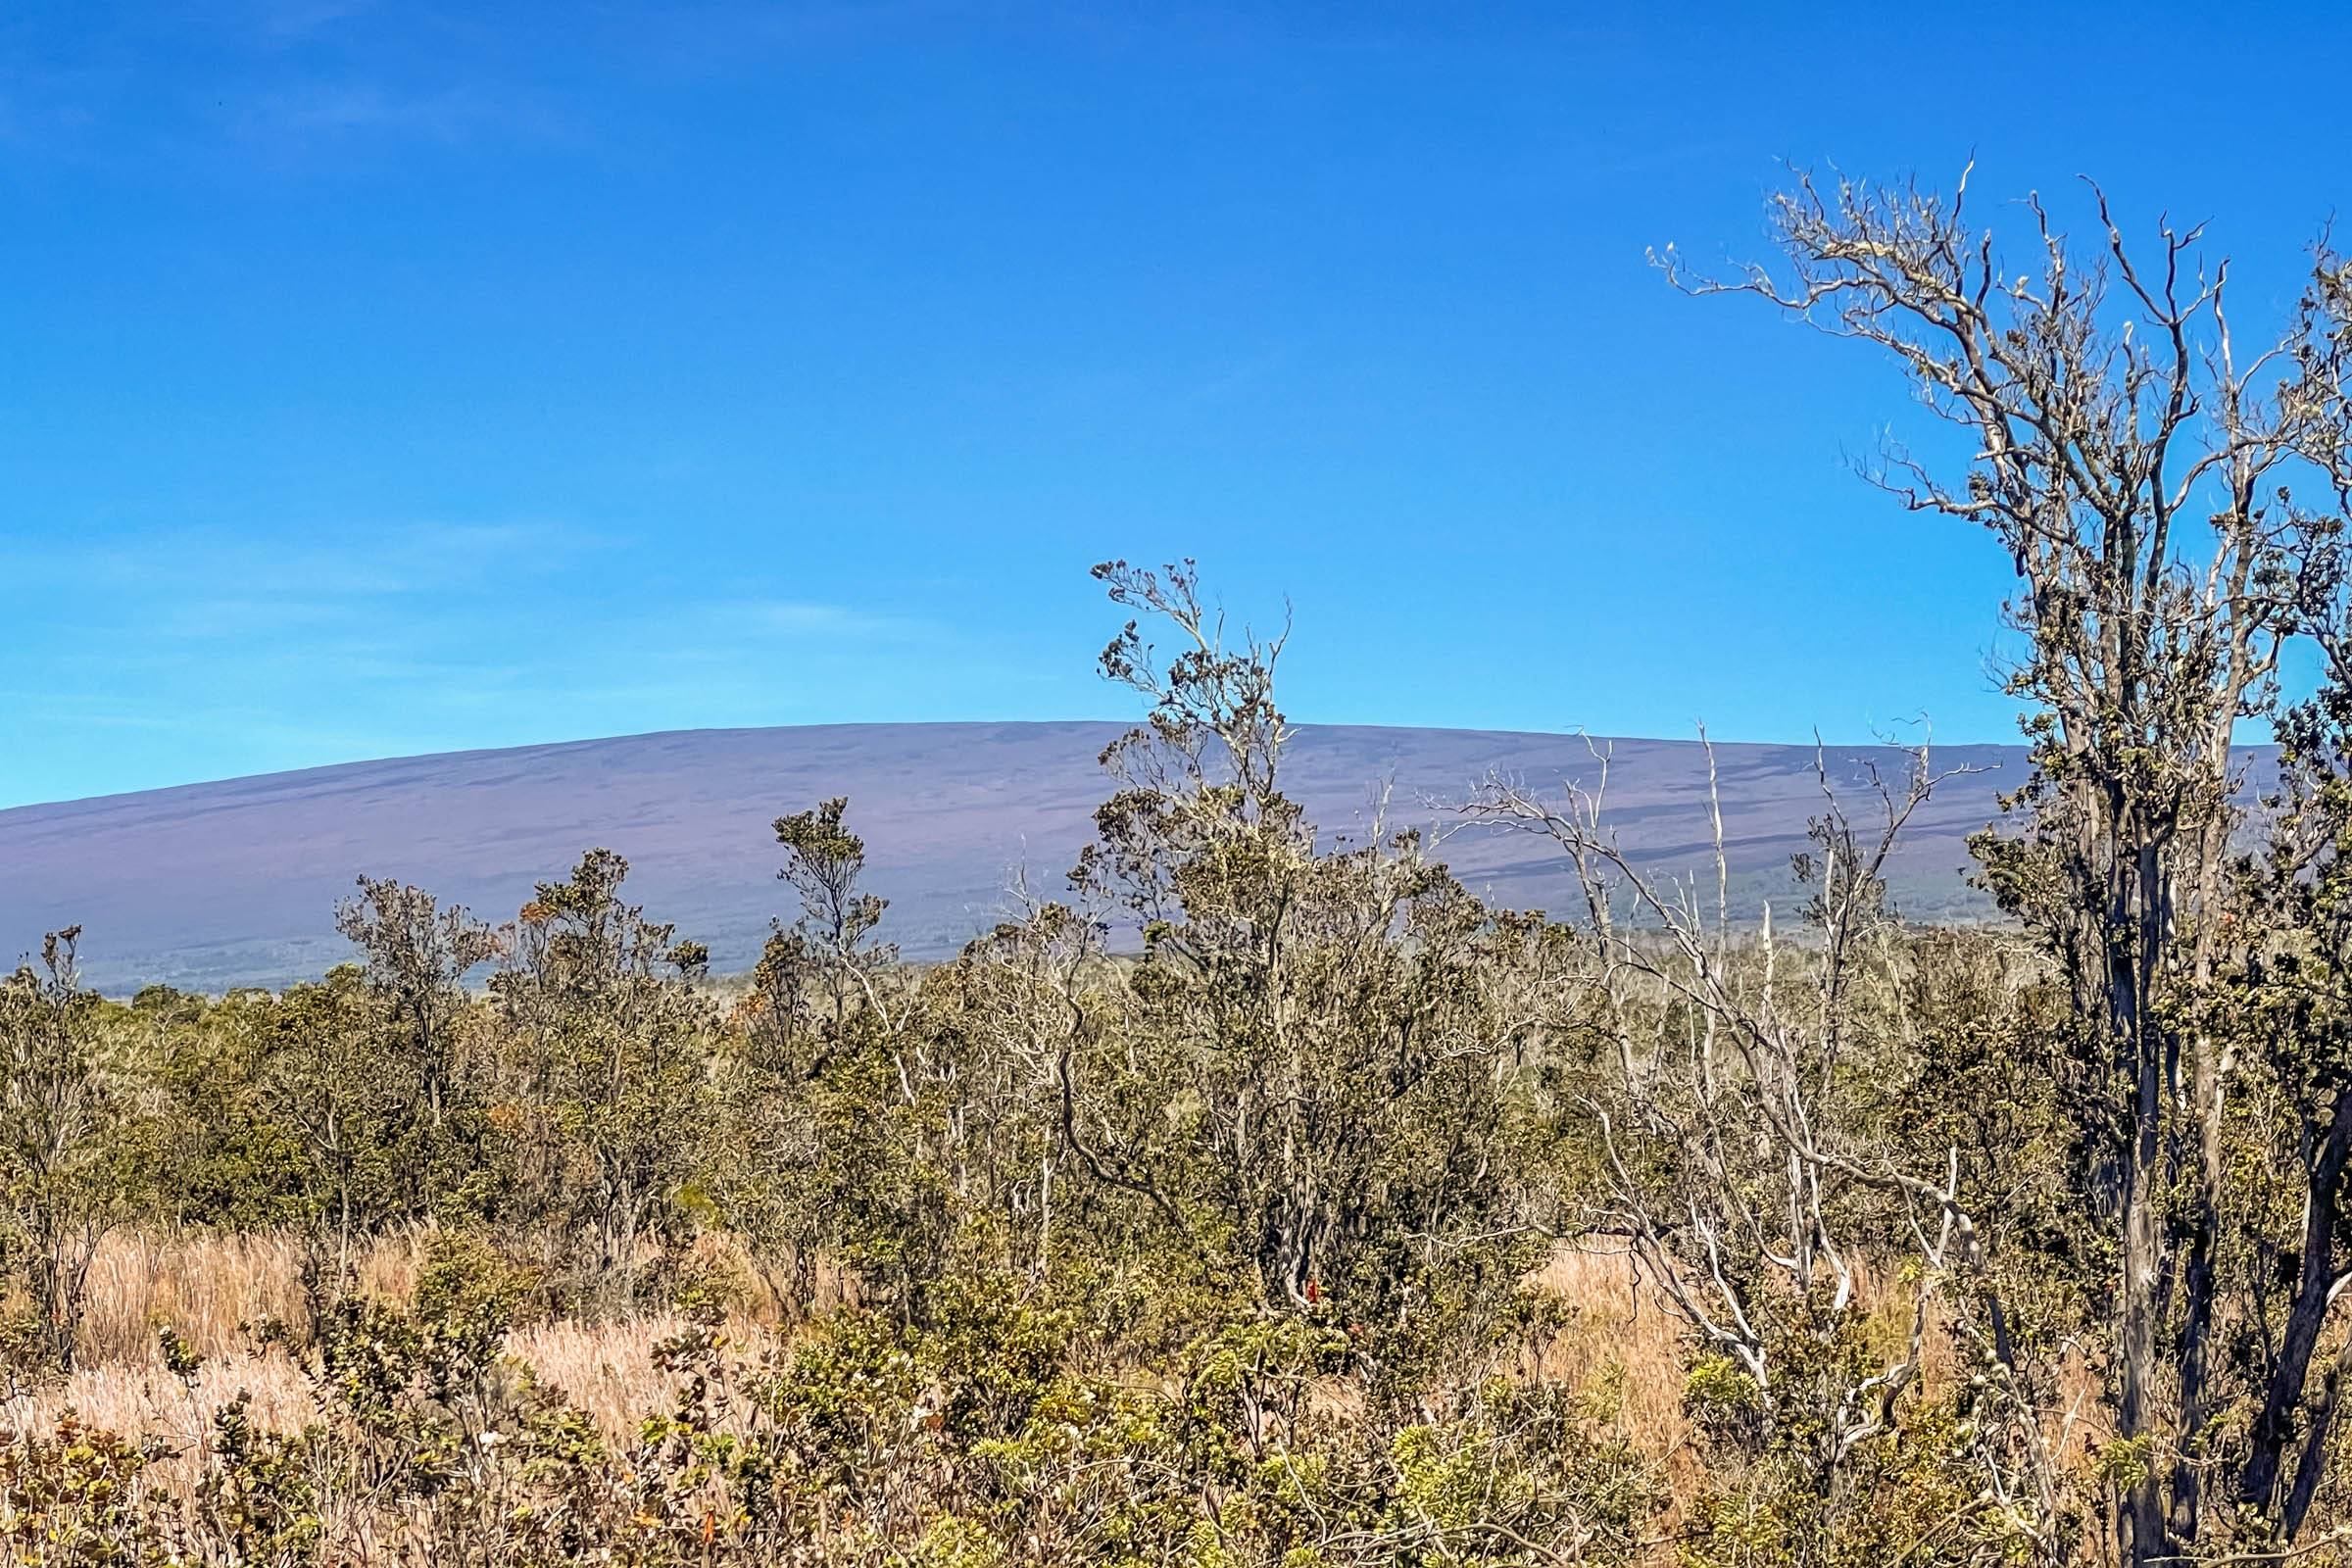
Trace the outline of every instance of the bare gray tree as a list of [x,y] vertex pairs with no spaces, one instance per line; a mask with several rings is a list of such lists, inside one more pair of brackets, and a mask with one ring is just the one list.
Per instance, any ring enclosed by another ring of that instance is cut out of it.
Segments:
[[[2013,270],[1966,212],[1966,175],[1952,196],[1802,176],[1771,205],[1781,262],[1700,277],[1670,254],[1660,264],[1691,292],[1751,294],[1831,334],[1876,346],[1903,367],[1925,408],[1962,430],[1973,454],[1942,472],[1890,446],[1871,474],[1911,510],[1962,518],[1989,529],[2013,559],[2020,587],[2006,609],[2026,648],[2007,683],[2030,710],[2034,776],[2016,801],[2018,831],[1984,843],[1986,876],[2005,906],[2033,924],[2069,978],[2099,1091],[2083,1115],[2098,1149],[2091,1194],[2118,1246],[2112,1396],[2119,1436],[2148,1458],[2118,1505],[2117,1548],[2134,1564],[2169,1559],[2195,1545],[2208,1513],[2209,1442],[2226,1401],[2216,1387],[2230,1046],[2203,1022],[2226,948],[2239,724],[2275,710],[2279,651],[2331,564],[2332,520],[2296,506],[2287,489],[2327,425],[2306,363],[2308,326],[2247,355],[2234,344],[2227,305],[2228,263],[2204,258],[2199,229],[2161,225],[2150,258],[2138,257],[2093,186],[2094,240],[2074,244],[2036,196],[2023,204],[2034,254]],[[2275,1506],[2275,1468],[2260,1446],[2243,1458],[2236,1494],[2260,1511]],[[2314,1201],[2333,1213],[2335,1172],[2314,1170]],[[2299,1367],[2277,1394],[2290,1405],[2301,1396]]]

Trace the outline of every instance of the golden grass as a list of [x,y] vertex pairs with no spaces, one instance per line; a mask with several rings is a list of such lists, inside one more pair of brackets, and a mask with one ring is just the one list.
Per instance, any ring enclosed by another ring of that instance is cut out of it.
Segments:
[[[215,1410],[242,1391],[251,1394],[256,1416],[268,1425],[298,1426],[314,1412],[299,1371],[282,1352],[257,1344],[256,1329],[266,1319],[301,1321],[300,1242],[281,1235],[123,1235],[109,1238],[92,1266],[90,1301],[74,1375],[0,1406],[0,1430],[45,1429],[69,1409],[86,1422],[133,1435],[191,1442]],[[1682,1409],[1682,1348],[1677,1325],[1636,1276],[1631,1259],[1622,1252],[1563,1249],[1535,1279],[1569,1303],[1569,1326],[1545,1347],[1532,1372],[1582,1384],[1612,1377],[1623,1387],[1622,1421],[1635,1440],[1663,1460],[1687,1446],[1689,1433]],[[616,1437],[667,1400],[673,1382],[654,1366],[654,1346],[683,1326],[675,1317],[652,1315],[624,1322],[549,1321],[517,1328],[508,1349]],[[420,1233],[380,1241],[353,1262],[361,1289],[397,1300],[411,1294],[422,1258],[425,1237]],[[194,1401],[161,1364],[156,1332],[168,1324],[204,1358]]]
[[[299,1322],[304,1309],[300,1281],[302,1248],[295,1239],[278,1234],[155,1236],[119,1231],[105,1240],[93,1260],[88,1307],[76,1352],[86,1366],[132,1366],[154,1364],[157,1330],[169,1324],[202,1355],[210,1357],[239,1352],[250,1345],[253,1329],[266,1318]],[[404,1298],[412,1292],[422,1253],[423,1232],[379,1241],[353,1260],[360,1289],[389,1298]]]
[[[96,1261],[74,1374],[0,1404],[0,1436],[54,1431],[63,1415],[173,1450],[150,1472],[165,1493],[190,1498],[218,1410],[242,1395],[257,1424],[277,1431],[296,1431],[320,1415],[302,1372],[283,1351],[262,1344],[254,1330],[264,1318],[302,1321],[301,1245],[289,1236],[122,1235],[108,1240]],[[1563,1246],[1530,1281],[1561,1300],[1565,1324],[1530,1351],[1522,1372],[1587,1390],[1611,1389],[1618,1430],[1658,1467],[1668,1503],[1659,1521],[1669,1540],[1709,1478],[1683,1397],[1691,1346],[1684,1326],[1624,1250]],[[678,1380],[656,1365],[656,1346],[686,1326],[674,1315],[655,1313],[624,1321],[552,1320],[519,1327],[508,1337],[509,1353],[619,1443],[676,1396]],[[2062,1393],[2078,1419],[2051,1427],[2063,1463],[2079,1466],[2107,1431],[2095,1372],[2077,1358],[2062,1371]],[[408,1299],[423,1264],[427,1235],[421,1232],[377,1243],[352,1264],[362,1290],[386,1298]],[[203,1358],[192,1391],[162,1366],[156,1330],[172,1326]],[[1923,1373],[1930,1390],[1955,1374],[1950,1346],[1932,1334]],[[841,1284],[828,1275],[816,1284],[820,1298],[839,1300]],[[746,1318],[730,1334],[745,1340],[762,1333],[762,1322]],[[772,1324],[779,1304],[761,1289],[759,1317]]]
[[[317,1414],[307,1384],[284,1351],[261,1344],[256,1333],[264,1319],[302,1320],[301,1247],[295,1239],[273,1235],[164,1237],[124,1234],[109,1238],[92,1265],[90,1307],[79,1338],[75,1372],[0,1404],[0,1432],[47,1431],[69,1410],[86,1424],[193,1448],[217,1410],[243,1393],[261,1425],[296,1429]],[[684,1326],[675,1316],[651,1315],[623,1323],[542,1322],[519,1328],[509,1337],[508,1350],[617,1438],[668,1399],[675,1383],[653,1364],[656,1345]],[[424,1250],[420,1233],[381,1241],[352,1262],[362,1291],[395,1300],[412,1294]],[[193,1396],[162,1364],[157,1336],[164,1325],[176,1329],[203,1359]]]
[[1663,1307],[1627,1251],[1562,1247],[1533,1282],[1561,1298],[1569,1312],[1568,1326],[1546,1347],[1537,1371],[1547,1378],[1589,1388],[1609,1377],[1618,1381],[1622,1395],[1621,1421],[1632,1438],[1655,1457],[1667,1461],[1687,1449],[1690,1434],[1683,1406],[1685,1351],[1681,1322]]
[[[92,1268],[90,1303],[73,1375],[0,1404],[0,1432],[49,1431],[69,1411],[86,1423],[192,1450],[201,1444],[215,1411],[243,1393],[262,1425],[296,1429],[318,1414],[303,1376],[283,1351],[260,1344],[255,1331],[265,1318],[300,1322],[302,1246],[290,1236],[122,1235],[108,1239]],[[1688,1464],[1689,1429],[1682,1408],[1682,1349],[1677,1327],[1621,1253],[1563,1249],[1536,1279],[1568,1302],[1569,1325],[1544,1348],[1529,1371],[1582,1385],[1612,1378],[1622,1390],[1621,1421],[1628,1436],[1673,1470]],[[622,1322],[546,1321],[518,1328],[509,1338],[508,1350],[617,1439],[673,1396],[675,1380],[655,1366],[654,1347],[684,1326],[673,1316],[654,1314]],[[403,1299],[413,1291],[426,1240],[421,1233],[381,1241],[352,1262],[363,1291]],[[204,1358],[192,1396],[161,1364],[156,1332],[169,1324]]]
[[[301,1248],[290,1236],[121,1235],[107,1241],[94,1265],[78,1368],[71,1377],[0,1404],[0,1432],[46,1430],[69,1410],[87,1423],[190,1447],[200,1440],[214,1411],[243,1392],[265,1426],[297,1428],[316,1413],[300,1372],[282,1352],[260,1345],[254,1331],[265,1317],[301,1321]],[[1682,1326],[1623,1250],[1563,1247],[1532,1280],[1563,1300],[1567,1323],[1533,1355],[1527,1372],[1581,1387],[1615,1386],[1622,1432],[1664,1468],[1674,1492],[1700,1474],[1683,1396],[1690,1348]],[[654,1365],[654,1347],[684,1326],[675,1316],[653,1314],[622,1322],[546,1321],[518,1328],[509,1338],[509,1351],[617,1439],[671,1398],[675,1381]],[[381,1241],[353,1262],[362,1290],[390,1299],[409,1297],[422,1261],[426,1236],[419,1233]],[[204,1358],[193,1398],[161,1365],[155,1334],[168,1323]],[[2095,1415],[2068,1435],[2071,1458],[2095,1427]],[[1946,1369],[1931,1363],[1931,1382]]]

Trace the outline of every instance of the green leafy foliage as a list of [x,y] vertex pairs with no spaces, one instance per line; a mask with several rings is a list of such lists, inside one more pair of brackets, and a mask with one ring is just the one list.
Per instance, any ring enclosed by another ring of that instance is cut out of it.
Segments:
[[[340,916],[363,960],[278,994],[92,996],[74,980],[70,931],[0,989],[9,1125],[0,1131],[0,1343],[18,1398],[70,1374],[95,1248],[114,1227],[290,1231],[308,1257],[301,1310],[255,1331],[301,1379],[309,1413],[290,1423],[231,1396],[168,1445],[62,1419],[0,1444],[0,1541],[24,1560],[100,1563],[926,1564],[942,1568],[1493,1568],[1564,1562],[1730,1568],[2045,1564],[2083,1560],[2108,1515],[2184,1458],[2112,1418],[2114,1232],[2098,1208],[2128,1124],[2063,967],[2003,934],[1907,928],[1880,874],[1910,797],[1889,790],[1879,847],[1832,801],[1798,860],[1800,929],[1742,936],[1635,875],[1592,818],[1499,794],[1490,814],[1553,835],[1587,880],[1578,922],[1488,906],[1409,831],[1329,838],[1286,796],[1276,641],[1228,637],[1187,564],[1152,573],[1111,563],[1098,575],[1136,618],[1102,655],[1148,716],[1104,756],[1114,784],[1064,896],[1022,903],[947,963],[899,962],[845,800],[778,816],[781,880],[800,903],[740,985],[712,981],[704,950],[628,900],[626,860],[595,849],[495,930],[413,888],[368,880]],[[2282,1330],[2341,1223],[2309,1206],[2310,1173],[2352,1137],[2334,1083],[2348,1006],[2340,860],[2290,857],[2233,872],[2235,929],[2202,1001],[2166,995],[2180,1026],[2235,1053],[2218,1144],[2231,1207],[2209,1266],[2229,1282],[2195,1462],[2242,1469],[2273,1435],[2315,1470],[2272,1491],[2338,1507],[2323,1405],[2265,1402],[2288,1356],[2344,1358],[2340,1329]],[[1639,1322],[1668,1335],[1667,1413],[1633,1411],[1617,1355],[1578,1379],[1558,1372],[1582,1310],[1542,1282],[1569,1246],[1619,1251]],[[555,1315],[649,1336],[667,1396],[619,1427],[514,1353],[517,1328]],[[2312,763],[2288,776],[2298,831],[2349,841],[2340,769]],[[214,1368],[164,1323],[155,1359],[195,1410]],[[371,1282],[360,1260],[387,1236],[422,1238],[413,1279]],[[2253,1507],[2236,1541],[2291,1535]]]

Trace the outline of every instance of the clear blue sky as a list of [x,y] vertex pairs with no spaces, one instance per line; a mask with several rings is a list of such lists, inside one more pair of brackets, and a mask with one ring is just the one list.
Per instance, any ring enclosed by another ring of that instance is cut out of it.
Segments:
[[32,0],[0,21],[0,801],[68,797],[368,757],[699,725],[1127,714],[1090,666],[1116,618],[1083,574],[1096,558],[1196,555],[1238,613],[1298,612],[1288,705],[1300,719],[1657,733],[1846,740],[1924,711],[1946,740],[2011,737],[1985,672],[2004,563],[1965,527],[1905,517],[1847,474],[1844,455],[1918,423],[1887,368],[1740,303],[1680,299],[1643,265],[1644,246],[1752,255],[1779,158],[1946,182],[1973,149],[1988,197],[2101,175],[2128,216],[2198,216],[2241,261],[2241,330],[2291,304],[2301,250],[2343,198],[2345,21],[2333,6],[1885,7],[1840,14],[1753,6],[406,5],[290,0],[91,7]]

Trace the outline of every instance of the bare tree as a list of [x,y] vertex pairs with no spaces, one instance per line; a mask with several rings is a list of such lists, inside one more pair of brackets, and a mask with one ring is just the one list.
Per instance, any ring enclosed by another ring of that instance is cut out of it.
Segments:
[[[2234,346],[2227,307],[2228,263],[2204,260],[2199,229],[2161,225],[2151,258],[2139,258],[2094,186],[2095,240],[2078,247],[2036,197],[2025,202],[2034,261],[2013,271],[1965,212],[1966,175],[1952,196],[1800,176],[1771,207],[1782,262],[1710,279],[1664,256],[1668,275],[1693,292],[1751,294],[1831,334],[1871,344],[1900,364],[1927,409],[1962,430],[1974,456],[1941,474],[1891,446],[1871,474],[1909,508],[1985,526],[2012,557],[2020,586],[2007,611],[2026,648],[2007,684],[2031,709],[2034,777],[2014,802],[2018,831],[1983,841],[1986,877],[2006,908],[2030,921],[2068,975],[2098,1093],[2083,1106],[2084,1134],[2097,1145],[2090,1192],[2118,1246],[2112,1395],[2119,1436],[2148,1460],[2118,1505],[2117,1545],[2135,1564],[2170,1558],[2194,1545],[2207,1515],[2208,1444],[2225,1401],[2216,1386],[2230,1045],[2211,1025],[2210,998],[2225,952],[2238,724],[2275,708],[2279,650],[2328,564],[2333,524],[2297,507],[2286,491],[2322,425],[2295,332],[2249,356]],[[2272,1478],[2258,1449],[2236,1490],[2257,1508],[2270,1506]]]
[[[1923,747],[1899,785],[1865,770],[1877,820],[1856,822],[1837,794],[1825,757],[1815,759],[1824,805],[1794,870],[1808,893],[1797,941],[1777,930],[1769,904],[1752,938],[1736,929],[1711,745],[1707,748],[1713,884],[1663,882],[1636,866],[1605,821],[1607,757],[1596,752],[1594,781],[1556,800],[1497,777],[1465,809],[1470,819],[1547,837],[1576,870],[1592,959],[1564,1011],[1601,1038],[1601,1066],[1583,1102],[1602,1156],[1602,1208],[1584,1229],[1624,1239],[1674,1313],[1747,1392],[1759,1446],[1798,1457],[1806,1490],[1828,1514],[1867,1506],[1863,1449],[1897,1437],[1899,1402],[1917,1386],[1931,1329],[1953,1327],[1987,1373],[1976,1438],[1965,1457],[1984,1490],[1952,1527],[1984,1533],[1986,1560],[2006,1560],[2020,1527],[2032,1535],[2034,1560],[2061,1559],[2062,1476],[2029,1403],[2017,1395],[2021,1369],[1976,1219],[1962,1199],[1958,1153],[1888,1145],[1871,1096],[1885,1083],[1886,1016],[1907,956],[1886,895],[1885,867],[1902,829],[1937,784]],[[1904,1331],[1889,1343],[1865,1329],[1897,1277],[1910,1282]]]

